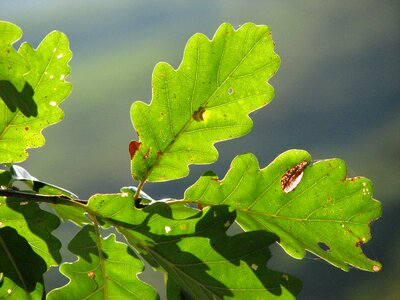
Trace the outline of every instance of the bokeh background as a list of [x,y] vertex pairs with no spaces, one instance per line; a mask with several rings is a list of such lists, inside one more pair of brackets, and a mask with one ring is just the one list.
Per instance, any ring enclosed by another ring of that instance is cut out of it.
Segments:
[[[362,247],[368,256],[382,262],[383,270],[375,274],[352,269],[348,274],[311,255],[301,261],[290,258],[278,247],[273,248],[274,256],[269,266],[294,274],[303,281],[304,288],[298,299],[400,299],[400,186],[400,34],[400,2],[395,0],[333,1],[268,1],[264,0],[140,1],[90,1],[72,0],[66,1],[44,0],[28,1],[0,0],[0,19],[10,21],[20,26],[24,32],[23,40],[35,46],[52,30],[60,30],[68,35],[74,55],[71,63],[72,73],[68,80],[74,85],[72,95],[61,105],[65,113],[65,121],[45,130],[46,144],[44,148],[29,150],[30,158],[22,164],[36,177],[71,190],[84,199],[95,193],[119,192],[120,187],[135,184],[130,177],[128,142],[136,137],[130,121],[129,110],[133,101],[140,100],[149,102],[151,94],[151,75],[154,65],[160,61],[166,61],[175,67],[179,66],[186,41],[196,32],[202,32],[210,38],[222,22],[229,22],[236,27],[247,22],[269,25],[272,30],[277,52],[282,58],[281,68],[271,81],[276,91],[276,98],[264,109],[253,113],[254,130],[243,138],[218,144],[220,159],[216,164],[205,166],[192,166],[190,176],[182,180],[145,186],[145,191],[156,198],[174,197],[181,198],[184,192],[204,171],[212,169],[222,177],[229,167],[230,161],[238,154],[251,151],[257,155],[261,166],[265,166],[283,151],[293,148],[307,149],[317,159],[339,157],[347,162],[350,176],[362,175],[372,179],[375,187],[374,197],[383,203],[383,217],[372,224],[373,239]],[[50,288],[64,284],[67,280],[52,269],[46,276]],[[63,225],[56,233],[61,239],[70,239],[77,229],[70,225]],[[145,277],[160,283],[159,277],[150,271]],[[64,248],[64,259],[75,259]]]

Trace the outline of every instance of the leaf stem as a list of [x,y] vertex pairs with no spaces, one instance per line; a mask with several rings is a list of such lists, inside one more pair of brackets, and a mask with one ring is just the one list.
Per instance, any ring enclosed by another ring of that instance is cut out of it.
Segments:
[[104,261],[105,260],[102,249],[102,239],[101,234],[99,230],[99,224],[98,222],[95,214],[91,214],[89,213],[90,218],[92,219],[95,233],[96,243],[97,248],[98,252],[99,261],[102,274],[102,281],[103,285],[104,297],[106,300],[108,297],[108,291],[107,276]]
[[35,194],[8,189],[3,189],[5,190],[0,189],[0,196],[9,197],[34,201],[41,202],[71,206],[77,207],[91,214],[97,214],[87,206],[87,200],[77,199],[72,199],[64,195],[53,195]]
[[143,187],[144,183],[145,185],[146,179],[145,179],[141,181],[140,182],[137,188],[136,192],[134,196],[134,199],[135,201],[139,199],[140,197],[140,192]]

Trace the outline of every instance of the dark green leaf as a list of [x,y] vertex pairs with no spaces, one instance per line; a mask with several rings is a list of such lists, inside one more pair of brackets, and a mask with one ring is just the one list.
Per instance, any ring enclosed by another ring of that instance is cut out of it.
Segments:
[[27,240],[20,236],[14,228],[6,226],[0,228],[0,299],[10,298],[15,299],[41,299],[44,291],[43,276],[47,269],[45,261],[37,253],[33,251]]

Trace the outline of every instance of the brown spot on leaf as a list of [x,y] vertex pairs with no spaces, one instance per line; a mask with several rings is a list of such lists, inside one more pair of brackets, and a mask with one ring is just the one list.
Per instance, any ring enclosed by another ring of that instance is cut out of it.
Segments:
[[136,152],[139,148],[141,144],[140,142],[135,141],[131,141],[129,144],[129,151],[131,159],[133,159],[134,156]]
[[201,107],[196,111],[194,112],[192,116],[195,121],[199,122],[204,121],[203,117],[204,111],[205,113],[205,108]]
[[143,157],[146,159],[149,157],[150,149],[151,148],[149,148],[146,153],[145,153]]
[[308,164],[308,162],[304,160],[299,163],[290,169],[282,176],[281,181],[281,186],[282,190],[286,193],[288,193],[294,190],[300,182],[303,175],[303,171]]

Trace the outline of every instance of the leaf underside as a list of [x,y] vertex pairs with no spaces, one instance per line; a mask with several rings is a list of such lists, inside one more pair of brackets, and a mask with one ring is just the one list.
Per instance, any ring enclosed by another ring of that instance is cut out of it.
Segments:
[[166,63],[158,63],[154,70],[152,80],[152,100],[150,105],[136,101],[131,108],[131,117],[140,139],[140,147],[134,153],[131,164],[133,178],[139,180],[160,181],[180,178],[188,175],[188,164],[205,164],[215,162],[219,155],[213,143],[242,136],[252,129],[252,121],[247,114],[266,105],[272,100],[274,93],[272,86],[267,82],[276,72],[281,61],[275,51],[269,27],[247,23],[235,31],[230,24],[222,24],[211,41],[202,34],[196,34],[187,43],[181,65],[176,71]]
[[[370,181],[364,177],[346,178],[346,166],[342,160],[334,159],[311,162],[311,157],[306,151],[298,150],[290,150],[277,157],[270,165],[260,171],[257,159],[251,154],[244,154],[235,158],[228,173],[222,181],[216,175],[209,173],[204,175],[191,187],[185,193],[185,201],[207,205],[228,205],[237,210],[237,221],[241,227],[247,231],[258,230],[264,230],[274,233],[279,236],[280,244],[288,254],[299,259],[304,258],[306,249],[336,266],[347,271],[350,265],[368,271],[379,271],[381,267],[380,263],[369,259],[363,254],[361,246],[371,239],[369,224],[381,215],[381,204],[372,198],[373,187]],[[300,182],[290,192],[285,192],[281,182],[289,170],[305,161],[308,165],[304,168]]]
[[26,159],[28,155],[26,149],[39,147],[44,144],[44,138],[41,133],[44,128],[60,121],[63,117],[63,112],[58,106],[69,94],[72,88],[70,84],[64,81],[70,72],[69,61],[72,55],[67,38],[63,33],[54,31],[46,36],[35,51],[28,43],[23,43],[17,53],[11,45],[20,38],[21,33],[19,28],[6,22],[0,22],[0,36],[8,32],[5,38],[0,38],[0,97],[4,100],[0,102],[0,113],[1,117],[0,128],[0,162],[5,163],[21,162]]

